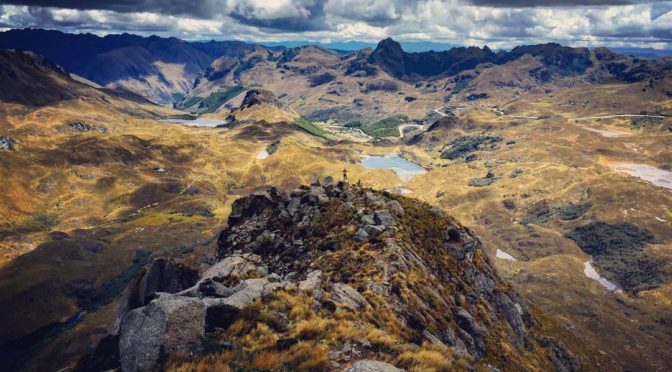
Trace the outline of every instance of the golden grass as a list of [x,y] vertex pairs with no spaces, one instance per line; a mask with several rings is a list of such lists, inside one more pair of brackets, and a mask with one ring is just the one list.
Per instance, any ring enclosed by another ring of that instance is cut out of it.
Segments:
[[424,343],[418,350],[403,352],[397,359],[398,365],[402,366],[412,372],[429,371],[435,372],[462,371],[468,370],[467,365],[463,363],[456,363],[451,350],[444,346],[440,346]]

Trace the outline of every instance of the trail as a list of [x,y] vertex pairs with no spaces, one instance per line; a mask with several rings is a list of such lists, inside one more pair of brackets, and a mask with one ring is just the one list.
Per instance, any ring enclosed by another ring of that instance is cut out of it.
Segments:
[[441,108],[438,108],[433,111],[435,112],[441,116],[444,117],[448,116],[448,115],[438,110]]
[[403,138],[404,134],[404,129],[407,128],[411,127],[421,129],[425,128],[421,125],[415,124],[403,124],[398,127],[399,133],[399,138]]

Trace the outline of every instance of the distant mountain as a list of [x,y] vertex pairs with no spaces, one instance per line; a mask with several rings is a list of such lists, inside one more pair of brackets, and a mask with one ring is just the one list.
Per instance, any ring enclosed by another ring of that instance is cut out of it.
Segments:
[[187,42],[176,38],[144,37],[130,34],[112,35],[101,37],[90,34],[68,34],[56,31],[33,29],[7,31],[0,34],[0,48],[29,50],[42,55],[60,65],[70,72],[107,87],[120,87],[145,96],[159,103],[170,103],[177,97],[188,92],[196,76],[211,64],[214,59],[224,55],[235,56],[252,49],[253,45],[237,41]]

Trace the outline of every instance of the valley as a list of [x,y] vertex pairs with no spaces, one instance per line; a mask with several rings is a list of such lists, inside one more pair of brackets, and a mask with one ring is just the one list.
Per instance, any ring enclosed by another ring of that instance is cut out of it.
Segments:
[[[345,170],[359,207],[371,209],[369,187],[388,202],[394,200],[425,225],[396,215],[404,235],[414,229],[428,233],[426,240],[405,235],[397,242],[423,258],[403,277],[412,289],[446,285],[438,269],[430,276],[421,268],[451,259],[419,249],[434,244],[432,222],[450,223],[421,209],[437,208],[461,223],[483,246],[475,268],[489,273],[489,265],[521,296],[534,315],[525,327],[559,340],[577,356],[583,370],[669,370],[672,366],[672,168],[672,77],[669,59],[641,60],[599,49],[570,48],[549,44],[496,53],[485,47],[411,55],[389,38],[375,48],[343,55],[320,47],[280,48],[250,47],[200,60],[192,72],[142,92],[121,75],[97,81],[94,73],[84,76],[107,88],[101,90],[73,79],[54,64],[26,52],[2,51],[0,66],[12,66],[12,74],[0,74],[8,90],[0,98],[0,178],[0,295],[2,327],[0,366],[73,368],[86,356],[98,361],[94,348],[109,336],[129,287],[157,257],[171,260],[202,274],[217,261],[218,239],[237,202],[273,187],[290,192],[327,175],[339,180]],[[363,314],[365,329],[352,330],[357,316],[347,313],[323,321],[324,333],[339,347],[344,329],[374,343],[372,354],[403,362],[406,369],[423,369],[420,361],[403,357],[414,348],[454,356],[452,369],[493,365],[504,370],[551,368],[540,356],[548,354],[542,338],[525,334],[531,347],[521,352],[502,339],[496,320],[482,320],[494,335],[483,363],[472,349],[464,359],[443,341],[434,344],[393,322],[380,327],[397,341],[373,337],[374,314]],[[382,259],[374,243],[357,248],[348,240],[347,249],[327,248],[282,262],[340,275],[328,260],[380,277],[379,267],[368,267],[366,259]],[[404,285],[395,296],[413,298],[423,310],[419,322],[432,332],[443,321],[428,293],[408,294]],[[272,332],[258,325],[259,346],[235,333],[226,336],[256,352],[288,335],[280,327]],[[305,299],[288,290],[281,301],[294,303],[297,322],[319,317]],[[327,209],[324,225],[341,223],[336,209]],[[281,305],[272,301],[257,305],[261,315]],[[287,268],[270,259],[263,264],[280,273]],[[352,285],[364,289],[365,279],[352,273]],[[476,318],[491,319],[483,302]],[[472,292],[463,306],[483,300]],[[325,191],[340,205],[341,192]],[[307,332],[304,342],[320,343]],[[367,289],[359,292],[382,302]],[[189,363],[175,357],[173,366]]]

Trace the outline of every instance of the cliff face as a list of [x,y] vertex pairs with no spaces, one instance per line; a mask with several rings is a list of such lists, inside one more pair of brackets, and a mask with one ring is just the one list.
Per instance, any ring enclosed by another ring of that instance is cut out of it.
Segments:
[[[463,369],[486,364],[508,370],[535,369],[571,371],[579,369],[579,360],[560,343],[542,334],[541,326],[518,295],[497,274],[485,254],[478,237],[439,210],[415,200],[339,183],[328,177],[321,184],[316,177],[310,185],[288,192],[272,188],[235,201],[229,220],[218,241],[217,262],[196,281],[180,267],[164,261],[148,270],[129,290],[125,307],[120,312],[118,328],[107,341],[114,346],[117,342],[121,370],[149,370],[167,362],[168,367],[191,366],[257,368],[333,369],[356,368],[371,365],[406,368]],[[364,359],[387,363],[359,362]]]

